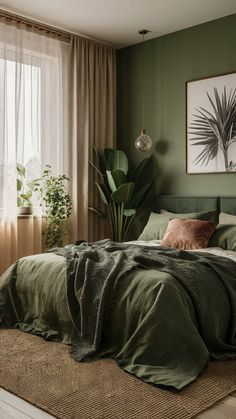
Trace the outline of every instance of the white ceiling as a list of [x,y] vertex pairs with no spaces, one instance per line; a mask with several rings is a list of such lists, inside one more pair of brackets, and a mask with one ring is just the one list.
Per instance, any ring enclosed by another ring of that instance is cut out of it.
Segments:
[[144,37],[146,40],[228,15],[236,13],[236,0],[38,0],[4,0],[0,2],[0,8],[1,8],[56,26],[63,29],[108,43],[118,48],[126,46],[140,42],[141,40],[138,30],[143,28],[153,31]]

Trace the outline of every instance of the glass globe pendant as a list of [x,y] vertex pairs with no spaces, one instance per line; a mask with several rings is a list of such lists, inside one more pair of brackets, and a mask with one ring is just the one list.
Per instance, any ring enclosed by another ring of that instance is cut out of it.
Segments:
[[144,152],[149,151],[152,147],[152,139],[146,134],[146,130],[145,129],[141,129],[141,133],[140,136],[137,137],[135,141],[135,147],[140,151]]
[[[137,137],[135,141],[135,146],[139,151],[144,152],[149,151],[152,147],[152,141],[150,137],[146,134],[146,130],[142,127],[140,136]],[[144,55],[142,58],[142,102],[141,100],[142,108],[142,125],[140,126],[144,126],[144,60]],[[151,31],[146,29],[142,29],[138,31],[140,32],[139,33],[142,37],[142,42],[144,42],[144,36]],[[143,56],[143,52],[142,50],[142,54]]]

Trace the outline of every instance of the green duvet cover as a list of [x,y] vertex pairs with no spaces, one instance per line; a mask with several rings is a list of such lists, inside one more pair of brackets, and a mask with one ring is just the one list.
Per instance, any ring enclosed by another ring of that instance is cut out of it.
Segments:
[[[173,252],[166,249],[161,250],[144,248],[140,246],[96,246],[92,248],[86,245],[83,249],[76,249],[76,257],[79,263],[69,257],[51,253],[23,258],[5,272],[0,279],[0,328],[16,327],[23,331],[40,335],[47,339],[72,344],[75,358],[82,359],[81,352],[77,357],[78,350],[84,343],[87,353],[93,357],[114,357],[123,369],[152,384],[169,386],[180,389],[195,379],[207,363],[210,356],[217,359],[236,357],[236,264],[232,261],[217,257],[193,255],[186,252]],[[195,279],[187,278],[187,282],[173,271],[179,272],[180,266],[189,267],[189,271],[185,267],[185,277],[196,271]],[[86,304],[85,294],[96,280],[91,304]],[[114,265],[126,266],[123,275],[111,275],[106,272],[115,272]],[[86,346],[91,336],[94,338],[92,349]],[[198,283],[192,293],[188,282]],[[102,320],[102,326],[99,333],[100,324],[96,318],[100,316]],[[205,276],[205,287],[200,272]],[[199,307],[196,306],[196,294],[199,301]],[[111,280],[105,285],[109,275]],[[87,278],[94,281],[86,283]],[[104,266],[107,255],[109,259]]]

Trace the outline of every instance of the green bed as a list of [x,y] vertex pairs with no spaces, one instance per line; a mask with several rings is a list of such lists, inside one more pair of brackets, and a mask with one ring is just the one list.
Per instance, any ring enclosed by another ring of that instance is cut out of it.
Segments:
[[149,383],[181,389],[195,379],[207,364],[208,359],[236,358],[236,259],[198,252],[185,252],[134,243],[120,244],[105,241],[91,245],[84,243],[79,246],[70,246],[55,253],[50,253],[23,258],[7,270],[0,279],[0,327],[7,328],[16,327],[25,332],[37,334],[48,340],[58,341],[72,345],[72,356],[79,361],[105,356],[115,358],[123,369]]

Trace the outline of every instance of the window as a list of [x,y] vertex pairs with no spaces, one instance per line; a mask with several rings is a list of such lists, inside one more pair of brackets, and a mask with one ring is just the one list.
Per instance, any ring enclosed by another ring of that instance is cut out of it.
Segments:
[[[0,85],[2,88],[0,92],[0,110],[1,114],[5,112],[5,134],[8,138],[7,144],[3,142],[7,147],[4,154],[7,153],[9,159],[15,162],[16,150],[16,145],[15,138],[17,137],[18,146],[22,164],[27,165],[32,160],[40,160],[40,130],[41,108],[41,71],[40,67],[24,64],[21,65],[20,76],[21,80],[18,83],[16,74],[17,62],[0,59]],[[16,105],[15,96],[18,94],[17,89],[17,83],[20,85],[19,103]]]
[[[1,118],[4,122],[0,142],[1,151],[0,156],[0,184],[3,189],[3,168],[5,164],[15,167],[15,161],[19,162],[25,166],[31,179],[38,177],[41,165],[41,67],[27,64],[19,64],[12,60],[8,60],[0,59],[0,112]],[[0,206],[3,206],[3,197],[0,193]],[[15,98],[19,94],[19,101]]]
[[[39,178],[46,164],[50,164],[56,174],[62,170],[63,158],[62,146],[63,136],[62,91],[62,69],[61,44],[56,40],[45,37],[38,34],[18,29],[12,26],[4,26],[4,31],[0,32],[0,216],[12,213],[15,217],[17,212],[16,170],[17,162],[26,167],[27,181]],[[39,200],[33,200],[33,206],[39,207]]]

